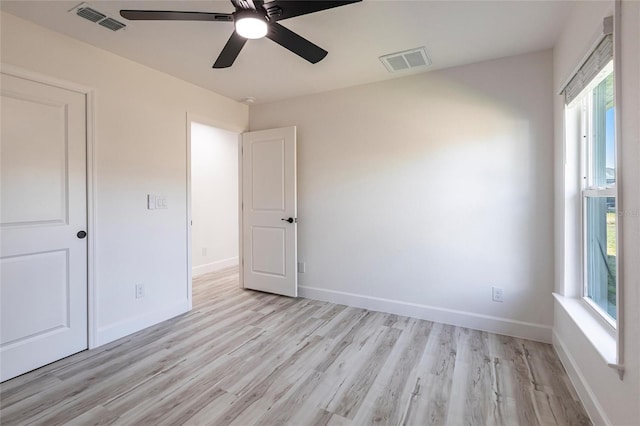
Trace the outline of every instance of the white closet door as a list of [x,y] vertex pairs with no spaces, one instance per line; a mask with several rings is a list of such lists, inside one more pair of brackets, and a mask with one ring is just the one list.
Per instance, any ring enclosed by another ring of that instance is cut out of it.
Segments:
[[0,175],[1,202],[0,209],[0,373],[3,381],[87,348],[87,250],[86,225],[86,99],[84,94],[8,75],[2,73],[0,82],[2,115],[0,145],[1,170]]

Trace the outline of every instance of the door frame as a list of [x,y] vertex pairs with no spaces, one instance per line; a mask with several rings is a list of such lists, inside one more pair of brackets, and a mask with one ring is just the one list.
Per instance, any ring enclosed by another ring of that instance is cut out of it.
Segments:
[[0,63],[0,73],[82,94],[85,98],[86,118],[86,187],[87,240],[87,327],[88,349],[92,349],[98,346],[97,341],[98,327],[97,316],[96,253],[96,241],[98,236],[96,229],[96,191],[97,177],[95,139],[95,92],[93,88],[53,77],[9,64]]
[[[186,200],[186,207],[187,211],[186,220],[186,261],[187,269],[186,273],[187,279],[187,294],[189,310],[193,308],[192,293],[192,228],[191,223],[192,219],[191,166],[191,124],[194,122],[231,132],[238,133],[238,214],[239,226],[238,231],[239,247],[238,260],[241,267],[243,260],[242,226],[242,134],[248,131],[248,126],[239,126],[224,122],[219,120],[194,113],[186,112],[186,189],[187,193]],[[239,285],[243,289],[243,280],[242,267],[240,269]]]

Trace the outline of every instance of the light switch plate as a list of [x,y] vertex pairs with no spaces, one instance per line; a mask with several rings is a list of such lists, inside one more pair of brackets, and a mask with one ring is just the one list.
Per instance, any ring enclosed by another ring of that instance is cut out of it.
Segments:
[[156,208],[159,209],[167,209],[168,207],[167,195],[162,195],[161,196],[157,196],[156,201]]
[[152,194],[148,194],[147,198],[148,206],[148,210],[152,210],[156,209],[156,204],[157,198],[156,196]]

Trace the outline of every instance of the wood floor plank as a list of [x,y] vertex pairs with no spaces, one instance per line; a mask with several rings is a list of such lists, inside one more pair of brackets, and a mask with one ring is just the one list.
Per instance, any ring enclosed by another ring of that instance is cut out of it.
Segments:
[[[346,334],[342,336],[315,368],[317,371],[326,371],[346,349],[355,343],[358,335],[363,335],[362,329],[371,326],[370,319],[373,313],[368,311],[359,311],[353,310],[349,316],[338,322],[330,322],[327,324],[333,328],[328,328],[329,333],[337,339],[341,331],[347,330]],[[334,341],[329,337],[326,338],[331,342]],[[361,347],[363,343],[356,343]]]
[[[319,408],[333,411],[343,398],[350,396],[345,394],[345,390],[355,381],[363,360],[368,360],[388,333],[388,327],[382,326],[383,316],[372,311],[363,327],[357,329],[352,342],[337,356],[331,358],[332,362],[325,370],[320,383],[316,390],[312,393],[311,398],[317,400]],[[342,345],[341,341],[338,345]]]
[[151,380],[126,393],[119,395],[103,404],[112,411],[123,413],[135,409],[151,398],[161,399],[166,395],[187,388],[196,388],[199,381],[205,381],[209,387],[217,386],[229,368],[233,368],[240,362],[236,359],[225,354],[245,341],[261,334],[261,330],[254,328],[249,328],[229,341],[215,345],[215,350],[209,350],[205,347],[198,349],[186,355],[184,359],[174,365],[169,369],[156,376]]
[[0,422],[4,425],[44,424],[97,425],[292,425],[296,426],[408,425],[488,424],[493,425],[590,425],[589,419],[551,345],[389,314],[313,300],[289,298],[239,288],[237,267],[196,277],[193,282],[193,311],[94,350],[83,352],[0,384]]
[[501,361],[504,373],[501,376],[504,393],[515,400],[516,409],[516,421],[520,424],[538,425],[540,422],[535,402],[534,395],[536,385],[529,371],[522,346],[522,340],[505,336],[497,336],[498,345],[496,345],[497,355]]
[[447,422],[451,424],[494,424],[496,420],[491,418],[494,412],[493,408],[497,401],[493,392],[494,372],[488,349],[488,338],[487,333],[468,329],[461,329],[458,335],[458,349],[453,380],[452,395],[447,414]]
[[118,420],[118,416],[101,406],[98,405],[66,423],[67,425],[74,426],[107,426],[115,424]]
[[[301,406],[310,400],[310,396],[319,383],[322,375],[323,374],[314,370],[305,371],[305,377],[301,377],[299,381],[292,386],[290,392],[274,404],[271,410],[265,411],[256,424],[276,425],[286,424],[297,411],[299,411]],[[309,405],[313,408],[315,404]]]
[[192,417],[181,419],[174,423],[167,423],[166,426],[172,426],[184,424],[184,425],[195,426],[212,425],[212,419],[219,417],[220,413],[227,409],[233,404],[237,397],[232,394],[226,393],[212,400],[204,407],[195,413]]
[[400,322],[403,328],[403,332],[394,348],[387,362],[381,370],[376,381],[372,387],[372,391],[367,395],[363,404],[369,409],[360,409],[354,420],[355,424],[376,424],[380,425],[401,424],[404,415],[403,408],[397,401],[409,398],[413,389],[409,378],[415,371],[427,344],[432,327],[432,322],[410,319],[403,321],[399,321],[397,315],[393,323],[384,322],[389,326],[393,327]]
[[[270,341],[274,344],[266,352],[265,356],[248,358],[246,353],[235,355],[245,360],[246,365],[243,369],[239,369],[234,375],[231,375],[220,384],[222,388],[237,395],[243,395],[253,391],[255,384],[259,383],[267,377],[271,377],[273,373],[279,369],[283,362],[287,363],[292,361],[296,361],[299,356],[299,351],[303,349],[308,349],[311,341],[315,349],[319,342],[318,338],[309,339],[305,337],[304,331],[300,331],[288,335],[288,339],[280,339],[273,337]],[[309,327],[317,326],[318,319],[310,318],[301,324]]]
[[[198,329],[198,333],[186,333],[182,339],[160,339],[160,348],[153,345],[141,347],[145,351],[141,354],[137,351],[119,353],[119,356],[92,368],[78,372],[69,378],[65,373],[63,383],[51,392],[40,395],[40,404],[29,407],[38,412],[38,417],[50,417],[49,421],[59,420],[63,418],[72,418],[76,410],[81,411],[85,409],[86,405],[106,398],[110,398],[138,385],[170,368],[192,350],[211,340],[209,328]],[[242,318],[228,318],[224,321],[218,322],[210,328],[227,329],[220,337],[231,331],[227,322],[234,322],[234,328],[239,323],[253,321],[254,317],[245,312],[241,312]],[[8,422],[13,419],[13,415],[24,416],[32,411],[25,412],[21,405],[7,411]],[[59,401],[66,401],[64,413],[56,413]],[[95,383],[100,383],[100,386],[90,386]]]
[[229,424],[242,414],[247,408],[260,399],[269,389],[276,378],[294,364],[298,359],[302,357],[307,353],[313,350],[320,340],[317,338],[306,342],[297,348],[297,350],[274,368],[266,377],[258,381],[235,402],[230,409],[223,413],[219,418],[215,419],[216,424]]
[[382,335],[372,354],[366,359],[362,360],[353,381],[343,388],[342,394],[340,398],[334,398],[331,411],[341,416],[352,420],[355,416],[369,390],[387,359],[399,337],[402,331],[394,328],[387,328]]
[[417,375],[413,378],[414,389],[406,407],[402,425],[446,425],[446,418],[450,401],[450,394],[452,386],[456,360],[457,342],[455,336],[456,327],[447,325],[435,324],[432,331],[421,360]]
[[39,381],[37,387],[27,383],[18,387],[14,388],[10,391],[5,392],[1,399],[3,408],[6,409],[14,404],[46,391],[50,390],[55,391],[62,381],[59,378],[48,375],[43,375]]

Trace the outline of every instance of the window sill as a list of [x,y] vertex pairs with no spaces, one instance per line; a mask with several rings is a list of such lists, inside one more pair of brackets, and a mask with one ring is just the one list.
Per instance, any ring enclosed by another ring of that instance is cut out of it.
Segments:
[[563,308],[606,363],[610,367],[618,371],[621,377],[624,371],[624,366],[618,363],[616,338],[611,333],[599,320],[595,318],[595,313],[587,306],[585,302],[577,298],[566,297],[556,293],[553,293],[554,298]]

